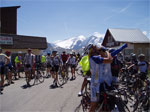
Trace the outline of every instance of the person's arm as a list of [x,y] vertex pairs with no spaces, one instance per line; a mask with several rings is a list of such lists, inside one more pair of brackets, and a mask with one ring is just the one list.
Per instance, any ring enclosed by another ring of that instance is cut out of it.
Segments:
[[111,57],[110,53],[106,52],[107,53],[107,57],[104,58],[99,56],[91,56],[91,57],[94,61],[94,62],[98,64],[103,63],[111,63],[113,58]]
[[9,62],[10,58],[8,56],[4,55],[6,60],[7,60],[6,63],[7,65]]
[[119,48],[111,53],[111,55],[112,57],[116,55],[120,52],[127,47],[129,46],[125,43],[126,44],[124,44]]

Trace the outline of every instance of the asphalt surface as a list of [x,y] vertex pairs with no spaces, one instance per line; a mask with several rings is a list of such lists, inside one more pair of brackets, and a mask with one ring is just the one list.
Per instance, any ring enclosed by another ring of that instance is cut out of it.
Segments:
[[[73,112],[80,103],[81,98],[77,96],[77,95],[80,90],[83,79],[83,77],[79,76],[77,76],[76,80],[71,81],[69,80],[66,84],[61,87],[55,88],[56,89],[51,89],[50,86],[51,85],[53,81],[52,78],[45,79],[43,83],[33,86],[29,88],[28,86],[26,89],[26,85],[25,78],[15,81],[15,84],[11,84],[10,86],[5,87],[2,95],[0,95],[0,112]],[[70,76],[71,78],[71,73]]]

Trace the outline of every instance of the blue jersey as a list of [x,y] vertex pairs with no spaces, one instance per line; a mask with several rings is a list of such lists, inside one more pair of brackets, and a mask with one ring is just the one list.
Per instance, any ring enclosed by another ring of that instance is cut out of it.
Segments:
[[138,63],[139,69],[141,73],[143,72],[144,73],[148,72],[147,71],[148,66],[146,62],[144,61],[142,61]]
[[109,64],[104,64],[103,61],[105,59],[99,56],[91,56],[89,60],[90,62],[90,69],[92,74],[91,78],[91,82],[94,83],[101,83],[106,82],[110,87],[112,80],[111,65]]

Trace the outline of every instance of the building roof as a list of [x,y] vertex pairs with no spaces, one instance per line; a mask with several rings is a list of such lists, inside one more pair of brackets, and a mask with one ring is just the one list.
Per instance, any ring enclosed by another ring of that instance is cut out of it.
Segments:
[[9,49],[25,49],[29,48],[34,49],[39,49],[43,50],[47,48],[47,42],[46,37],[42,37],[30,36],[21,35],[9,34],[0,34],[0,37],[9,37],[13,38],[13,44],[11,45],[1,45],[2,48]]
[[108,29],[113,37],[114,37],[115,41],[124,42],[139,43],[150,43],[150,39],[145,36],[140,30],[136,29]]
[[4,9],[7,8],[5,9],[12,8],[20,8],[22,6],[9,6],[7,7],[0,7],[0,9]]

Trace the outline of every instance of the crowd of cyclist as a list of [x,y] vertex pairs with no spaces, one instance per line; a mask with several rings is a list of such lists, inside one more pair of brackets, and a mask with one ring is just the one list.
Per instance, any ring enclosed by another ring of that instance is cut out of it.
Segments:
[[[54,80],[52,85],[50,86],[53,88],[59,87],[58,86],[58,72],[61,67],[62,70],[65,69],[69,70],[67,69],[70,67],[72,75],[70,79],[70,80],[74,80],[76,79],[75,70],[80,58],[80,54],[75,54],[75,52],[69,53],[71,54],[66,54],[66,53],[64,50],[61,55],[60,53],[59,55],[57,51],[52,51],[52,53],[49,52],[45,55],[35,55],[32,53],[32,49],[28,48],[27,53],[23,56],[21,51],[19,51],[17,56],[12,60],[10,51],[6,51],[5,53],[2,53],[2,49],[0,49],[0,72],[1,80],[0,85],[0,89],[2,92],[5,86],[4,84],[6,79],[8,80],[8,84],[6,85],[14,84],[12,77],[14,77],[14,80],[19,80],[17,79],[22,78],[21,71],[23,67],[23,72],[25,72],[25,76],[27,84],[27,86],[31,87],[30,83],[29,83],[32,78],[35,74],[35,71],[37,67],[37,65],[41,67],[46,70],[46,73],[49,78],[51,76]],[[15,71],[15,76],[12,76],[12,73],[14,69]],[[14,61],[14,65],[13,63]],[[69,77],[68,78],[69,80]]]
[[[99,93],[100,95],[101,85],[104,84],[105,84],[105,88],[108,87],[106,88],[112,89],[112,83],[116,83],[119,82],[119,74],[124,66],[126,65],[128,66],[127,69],[130,70],[131,74],[138,74],[140,78],[140,79],[144,81],[147,77],[148,72],[148,68],[149,64],[148,63],[145,59],[145,55],[144,54],[140,54],[137,59],[137,57],[136,54],[131,54],[130,60],[124,60],[124,57],[121,52],[124,49],[129,46],[127,44],[123,44],[120,48],[116,49],[108,49],[102,46],[100,47],[95,45],[89,44],[85,49],[86,54],[87,52],[89,63],[89,71],[88,69],[82,72],[86,72],[86,74],[82,85],[81,90],[78,95],[80,96],[81,95],[82,97],[84,86],[86,85],[88,77],[91,77],[90,86],[90,105],[89,112],[95,112],[98,105],[98,103],[100,100],[101,99]],[[84,70],[84,62],[80,64]],[[84,58],[82,58],[81,61],[84,60]],[[85,63],[86,66],[88,64],[86,63]]]
[[[82,95],[82,92],[87,81],[87,77],[91,77],[90,90],[90,97],[91,102],[89,112],[94,112],[96,108],[97,104],[99,100],[100,99],[98,94],[99,94],[100,85],[105,82],[107,86],[111,86],[112,82],[118,82],[119,78],[119,74],[122,69],[120,69],[126,65],[128,65],[128,69],[132,70],[131,71],[131,74],[135,74],[138,73],[140,77],[143,82],[146,78],[148,73],[148,68],[149,64],[148,63],[145,59],[145,55],[143,54],[138,55],[140,56],[136,56],[136,54],[131,54],[130,60],[125,60],[123,54],[122,56],[121,51],[127,47],[128,47],[127,44],[122,45],[120,48],[116,49],[108,49],[102,46],[98,46],[91,44],[85,48],[85,53],[87,54],[89,63],[89,70],[87,71],[82,70],[87,74],[84,76],[84,80],[79,95]],[[9,81],[8,84],[13,84],[12,76],[11,72],[13,68],[14,67],[18,74],[17,74],[19,79],[21,77],[20,72],[19,72],[22,66],[24,67],[25,75],[25,77],[28,77],[27,84],[29,87],[31,83],[29,83],[31,79],[30,75],[35,73],[35,69],[37,64],[39,64],[45,68],[47,68],[46,73],[53,78],[53,83],[50,87],[54,88],[58,87],[58,72],[61,67],[62,70],[66,69],[71,68],[71,72],[72,76],[71,76],[70,80],[75,80],[76,78],[75,69],[77,66],[79,61],[83,59],[84,57],[81,59],[80,53],[76,55],[74,52],[67,55],[65,51],[60,55],[58,55],[57,51],[52,51],[52,53],[48,52],[46,56],[42,55],[43,56],[37,56],[33,54],[31,49],[27,49],[27,54],[26,54],[23,59],[22,55],[22,52],[18,52],[18,56],[16,56],[14,61],[16,65],[12,66],[11,61],[11,52],[8,51],[4,53],[2,53],[2,49],[0,49],[0,71],[1,79],[0,88],[2,92],[4,88],[4,83],[5,79],[4,78],[6,75]],[[85,65],[82,65],[82,69],[83,67]]]

